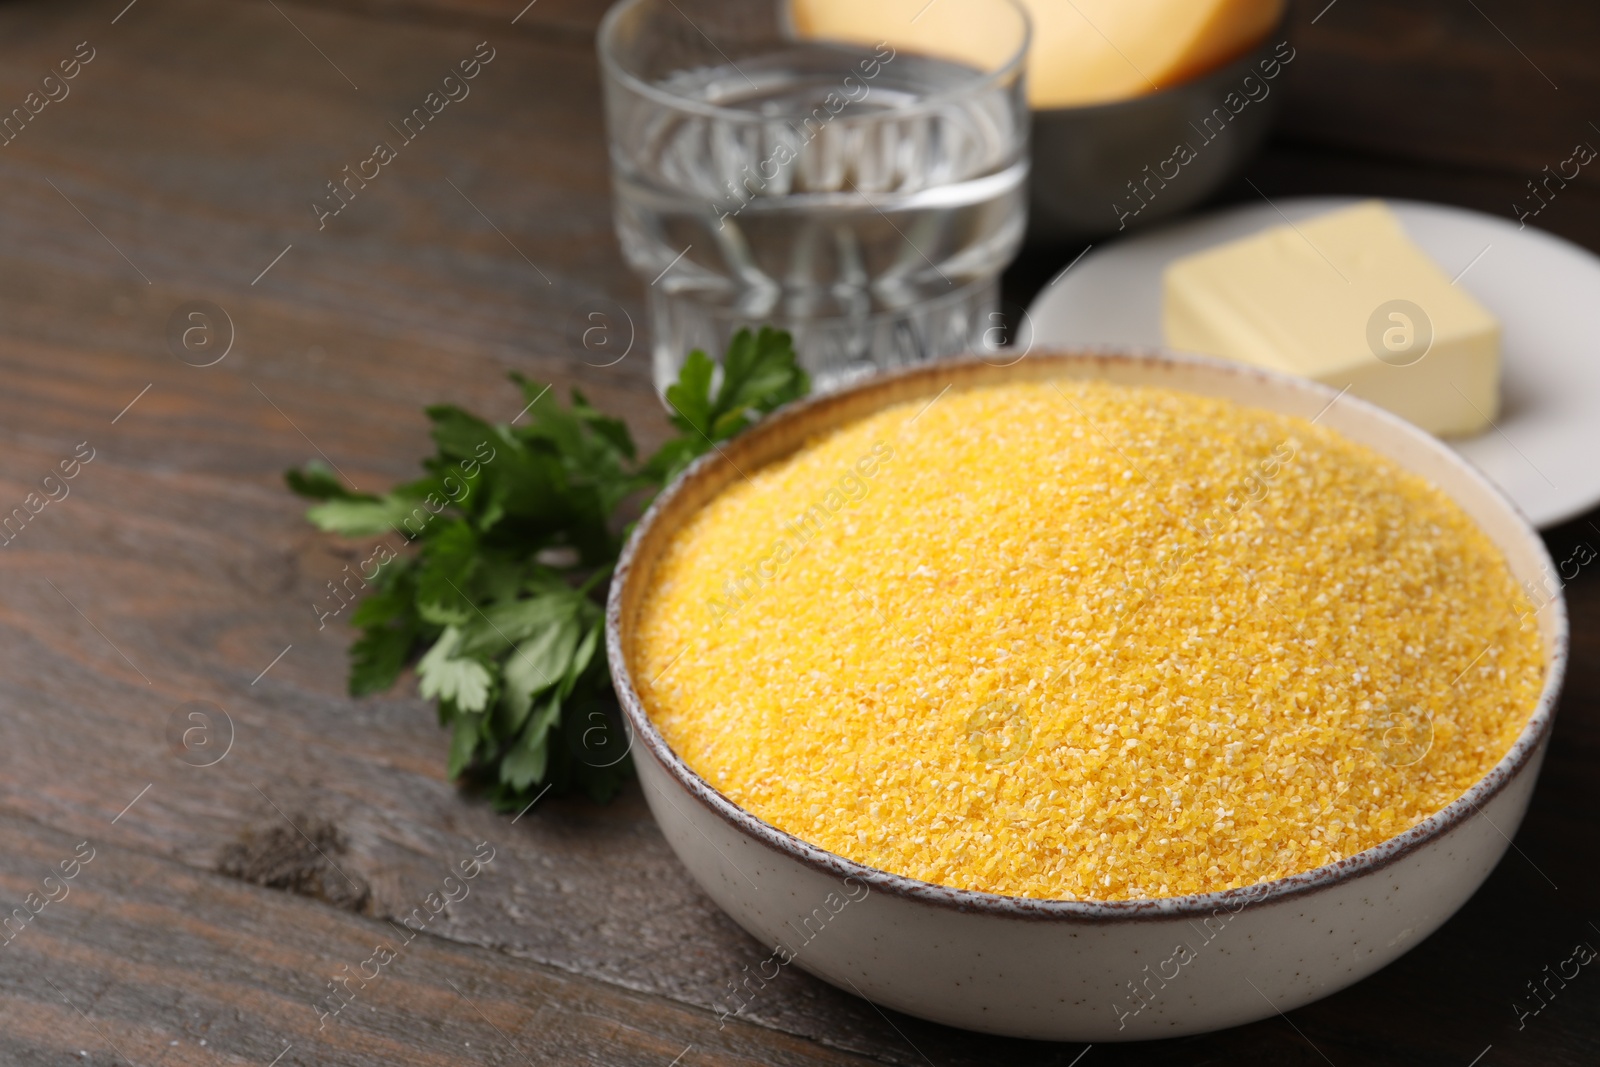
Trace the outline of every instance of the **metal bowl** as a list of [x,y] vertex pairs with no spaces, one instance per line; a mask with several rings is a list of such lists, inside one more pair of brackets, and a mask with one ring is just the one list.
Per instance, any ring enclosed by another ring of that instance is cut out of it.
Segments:
[[[1028,241],[1035,243],[1056,243],[1087,239],[1148,225],[1199,204],[1240,172],[1266,137],[1282,97],[1281,75],[1296,57],[1285,36],[1287,15],[1259,45],[1233,62],[1206,75],[1140,97],[1105,104],[1034,110],[1033,119]],[[1188,157],[1179,163],[1181,146],[1189,149]]]
[[[971,359],[916,367],[791,406],[694,464],[661,494],[629,538],[612,584],[607,611],[607,644],[613,680],[632,734],[634,758],[648,802],[669,844],[710,898],[774,953],[747,978],[740,996],[758,1000],[761,988],[790,963],[875,1002],[945,1024],[1027,1038],[1095,1041],[1179,1036],[1250,1022],[1331,994],[1388,964],[1443,924],[1476,890],[1503,855],[1525,812],[1548,742],[1567,655],[1567,620],[1559,593],[1537,615],[1548,670],[1537,708],[1506,755],[1459,799],[1405,832],[1361,853],[1300,874],[1225,892],[1139,900],[1099,901],[1028,899],[939,886],[864,866],[790,835],[746,812],[706,782],[669,747],[642,706],[631,671],[634,620],[667,541],[708,501],[755,467],[781,459],[821,435],[896,403],[932,399],[944,391],[1026,380],[1092,378],[1196,393],[1321,422],[1432,482],[1453,499],[1500,549],[1517,581],[1538,583],[1554,569],[1542,540],[1504,496],[1447,446],[1393,415],[1316,383],[1213,359],[1147,353],[1079,350],[1031,355],[1006,367]],[[744,1000],[729,1000],[722,1010],[735,1015]]]

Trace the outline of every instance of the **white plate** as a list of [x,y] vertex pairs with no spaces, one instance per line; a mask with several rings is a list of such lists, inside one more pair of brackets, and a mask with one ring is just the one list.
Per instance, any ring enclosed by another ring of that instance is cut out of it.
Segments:
[[[1390,206],[1411,238],[1453,277],[1465,270],[1458,281],[1503,324],[1502,412],[1493,430],[1448,442],[1506,492],[1535,526],[1544,529],[1581,514],[1600,502],[1600,259],[1571,243],[1513,221],[1450,206],[1391,199]],[[1297,220],[1358,202],[1343,197],[1291,199],[1236,208],[1169,226],[1092,250],[1043,289],[1029,310],[1031,345],[1110,344],[1156,347],[1162,344],[1160,313],[1162,270],[1174,258],[1290,220]]]

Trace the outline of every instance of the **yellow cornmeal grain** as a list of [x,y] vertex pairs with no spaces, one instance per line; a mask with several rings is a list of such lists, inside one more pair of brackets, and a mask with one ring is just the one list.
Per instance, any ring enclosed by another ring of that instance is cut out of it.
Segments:
[[852,860],[937,884],[1039,898],[1133,899],[1220,890],[1301,872],[1377,845],[1451,802],[1501,758],[1535,707],[1544,671],[1532,609],[1489,539],[1438,489],[1320,424],[1167,391],[1062,381],[980,389],[890,409],[810,443],[798,454],[734,482],[678,532],[653,574],[629,658],[649,714],[685,761],[732,800],[771,824]]

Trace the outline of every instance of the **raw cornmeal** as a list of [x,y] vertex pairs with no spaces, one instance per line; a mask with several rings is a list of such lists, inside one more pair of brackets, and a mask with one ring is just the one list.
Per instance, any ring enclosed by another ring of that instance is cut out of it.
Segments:
[[[1064,381],[982,389],[892,408],[813,442],[795,456],[735,481],[679,532],[658,567],[640,616],[632,667],[651,717],[687,763],[736,803],[783,830],[861,863],[938,884],[1035,898],[1130,899],[1220,890],[1305,871],[1379,844],[1453,801],[1502,757],[1534,709],[1543,679],[1541,647],[1528,604],[1495,547],[1461,510],[1430,484],[1322,426],[1195,395]],[[836,491],[865,455],[885,456],[853,493]]]

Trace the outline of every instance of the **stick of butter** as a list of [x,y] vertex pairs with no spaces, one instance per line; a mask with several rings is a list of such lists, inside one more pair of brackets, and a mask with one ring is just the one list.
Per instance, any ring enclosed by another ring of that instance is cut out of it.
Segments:
[[1485,429],[1496,416],[1499,402],[1500,327],[1494,318],[1452,280],[1409,239],[1390,210],[1381,201],[1370,201],[1310,220],[1279,227],[1172,262],[1163,277],[1163,332],[1167,346],[1308,377],[1367,399],[1437,435],[1468,434]]

